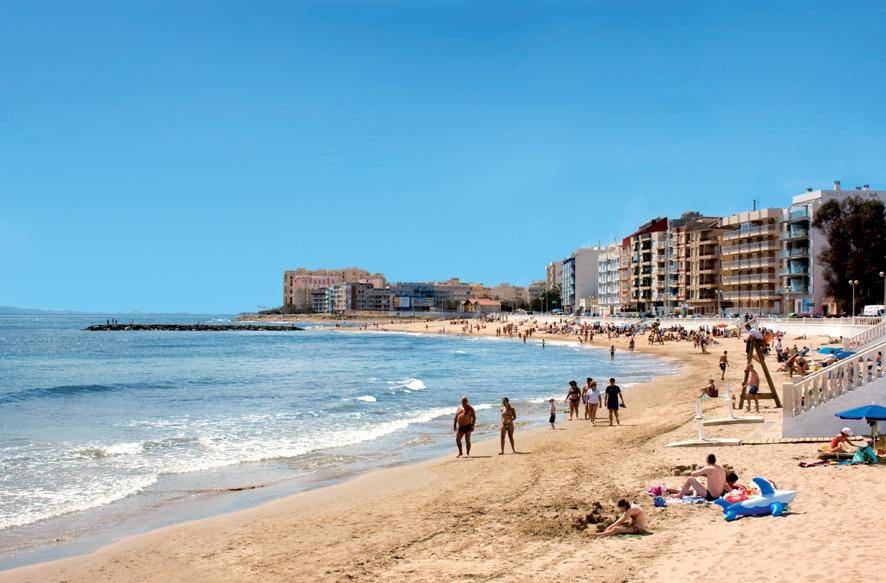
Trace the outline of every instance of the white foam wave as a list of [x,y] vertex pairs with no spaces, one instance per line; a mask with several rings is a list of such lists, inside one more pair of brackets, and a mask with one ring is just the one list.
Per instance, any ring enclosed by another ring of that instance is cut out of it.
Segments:
[[412,391],[426,390],[428,388],[421,379],[413,378],[404,379],[395,381],[389,381],[388,384],[393,387],[406,389]]
[[369,403],[376,402],[377,400],[374,396],[370,395],[365,395],[361,396],[355,397],[355,401],[356,400]]

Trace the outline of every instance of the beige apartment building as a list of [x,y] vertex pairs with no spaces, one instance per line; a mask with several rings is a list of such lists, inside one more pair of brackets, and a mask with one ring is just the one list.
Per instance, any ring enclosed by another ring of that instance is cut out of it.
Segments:
[[627,311],[643,313],[654,313],[667,312],[672,304],[675,290],[670,284],[671,280],[669,273],[671,265],[668,260],[668,218],[658,217],[642,225],[633,233],[623,240],[623,247],[627,247],[629,257],[628,268],[626,273],[628,293]]
[[325,269],[313,270],[302,268],[285,271],[283,275],[283,306],[294,311],[303,312],[313,311],[316,303],[316,299],[311,290],[324,289],[339,283],[368,283],[375,287],[382,288],[386,286],[386,281],[384,275],[380,273],[371,273],[363,269],[353,267],[341,269],[329,270]]
[[782,290],[778,270],[781,261],[779,256],[782,246],[780,238],[784,219],[784,210],[780,208],[769,208],[733,214],[723,219],[720,298],[724,309],[730,312],[764,314],[782,314]]
[[722,229],[720,217],[704,217],[692,215],[685,215],[679,219],[671,220],[669,227],[670,257],[669,283],[674,299],[674,310],[682,314],[716,314],[719,310],[717,294],[720,284],[720,250]]

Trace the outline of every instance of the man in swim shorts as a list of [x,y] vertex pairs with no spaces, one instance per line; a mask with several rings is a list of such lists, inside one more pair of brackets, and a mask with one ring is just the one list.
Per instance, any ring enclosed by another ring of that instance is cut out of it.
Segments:
[[616,424],[620,425],[619,414],[619,403],[623,407],[625,406],[624,401],[620,387],[615,384],[615,378],[609,378],[609,385],[605,389],[605,400],[609,415],[609,423],[612,427],[614,417]]
[[727,351],[724,350],[723,354],[719,360],[719,367],[721,371],[721,381],[725,379],[725,375],[726,369],[729,365],[728,360]]
[[463,457],[462,441],[463,437],[465,441],[466,453],[465,457],[470,457],[471,443],[471,436],[476,420],[476,416],[474,408],[469,405],[467,396],[461,398],[461,405],[456,412],[453,425],[453,431],[456,432],[456,442],[458,450],[457,458]]
[[[674,496],[680,498],[685,496],[694,495],[709,501],[713,501],[723,495],[726,485],[726,473],[724,469],[716,463],[716,458],[714,454],[709,454],[706,459],[707,465],[704,467],[690,474],[679,493]],[[704,477],[706,480],[706,485],[702,484],[697,478]]]
[[758,397],[760,380],[758,374],[751,363],[746,368],[747,380],[743,388],[747,387],[747,412],[750,412],[751,400],[753,400],[756,408],[756,412],[759,412],[759,401]]

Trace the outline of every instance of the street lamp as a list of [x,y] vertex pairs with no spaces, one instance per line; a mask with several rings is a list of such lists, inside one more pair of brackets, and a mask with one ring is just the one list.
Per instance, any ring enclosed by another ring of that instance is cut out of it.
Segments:
[[856,286],[860,283],[859,280],[849,280],[849,284],[851,285],[852,289],[852,312],[851,316],[854,317],[856,312],[855,307],[855,290]]
[[886,306],[886,272],[880,270],[879,275],[884,281],[883,305]]

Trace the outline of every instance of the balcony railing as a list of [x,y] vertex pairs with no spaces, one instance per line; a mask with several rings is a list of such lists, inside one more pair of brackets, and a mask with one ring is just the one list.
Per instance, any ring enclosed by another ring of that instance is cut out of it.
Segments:
[[755,236],[774,235],[778,233],[778,225],[774,224],[768,224],[741,230],[742,229],[737,230],[727,231],[723,233],[723,240],[732,240]]
[[721,277],[721,280],[724,285],[735,285],[761,283],[776,283],[778,277],[774,274],[752,274],[748,275],[728,276]]
[[805,239],[809,237],[809,231],[806,229],[790,229],[785,231],[780,234],[780,240],[784,240]]
[[795,258],[808,257],[809,253],[808,248],[803,247],[799,247],[781,251],[777,256],[781,259],[786,259]]
[[789,220],[793,222],[798,221],[803,221],[809,219],[809,214],[807,208],[803,208],[799,209],[795,209],[790,211]]
[[774,257],[763,257],[744,260],[738,260],[722,262],[721,265],[721,269],[726,270],[730,270],[747,269],[761,267],[776,267],[780,265],[780,261]]
[[764,298],[778,298],[779,296],[777,292],[774,290],[749,290],[739,291],[723,292],[721,296],[723,300],[752,300]]
[[808,275],[808,271],[805,267],[803,268],[791,268],[781,269],[777,272],[779,276],[795,276],[799,277]]
[[722,251],[723,255],[728,255],[742,253],[746,253],[761,252],[773,250],[778,250],[780,247],[779,243],[775,241],[765,241],[757,243],[752,243],[729,246],[723,246]]

